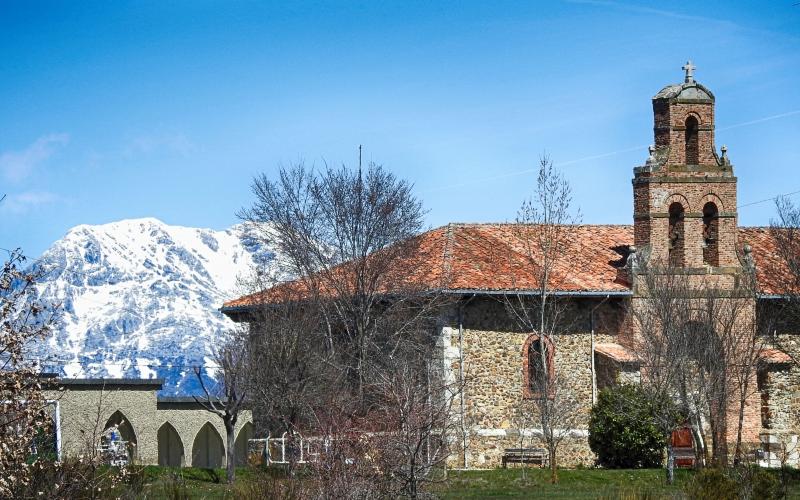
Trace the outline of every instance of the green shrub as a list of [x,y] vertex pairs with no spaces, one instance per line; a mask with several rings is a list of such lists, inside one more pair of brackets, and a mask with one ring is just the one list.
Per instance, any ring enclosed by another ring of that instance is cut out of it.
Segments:
[[750,479],[752,490],[751,498],[758,499],[762,499],[766,500],[779,498],[781,497],[780,484],[775,475],[761,468],[753,468]]
[[737,500],[739,497],[739,485],[736,480],[732,478],[719,468],[709,468],[698,472],[690,482],[686,486],[685,490],[688,497],[695,500]]
[[597,456],[599,465],[609,468],[644,468],[660,466],[663,462],[666,439],[664,432],[660,430],[654,417],[656,408],[663,412],[664,404],[655,405],[641,388],[635,385],[622,385],[605,389],[600,392],[597,404],[592,408],[589,429],[589,443],[592,450]]

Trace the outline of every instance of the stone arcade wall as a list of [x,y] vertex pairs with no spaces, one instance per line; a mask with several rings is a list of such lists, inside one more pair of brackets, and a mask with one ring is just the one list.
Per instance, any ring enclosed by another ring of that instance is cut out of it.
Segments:
[[156,463],[158,450],[155,431],[151,432],[154,423],[156,403],[156,391],[161,385],[140,383],[136,384],[110,384],[106,387],[88,381],[84,383],[72,383],[65,385],[63,391],[52,390],[47,392],[47,399],[57,400],[59,404],[62,450],[62,456],[77,456],[85,454],[93,446],[97,446],[93,439],[104,431],[106,422],[117,411],[121,411],[132,426],[137,438],[136,456],[144,463]]
[[[98,445],[93,442],[93,436],[99,436],[105,429],[105,424],[118,410],[133,428],[137,442],[135,460],[142,464],[158,464],[158,430],[166,423],[171,424],[177,432],[183,445],[185,465],[192,466],[193,444],[198,432],[206,423],[210,423],[220,436],[225,447],[225,431],[221,418],[208,412],[185,398],[158,401],[156,393],[161,387],[160,381],[136,381],[123,379],[106,381],[96,380],[64,380],[62,390],[48,389],[45,396],[50,400],[58,401],[62,447],[62,456],[78,456],[85,453],[88,447]],[[253,421],[250,410],[245,410],[240,416],[236,429],[237,438],[243,426]]]
[[[466,460],[468,467],[499,467],[504,449],[523,446],[544,447],[535,405],[523,395],[523,345],[530,334],[521,330],[511,322],[503,304],[497,299],[479,298],[472,301],[463,314],[463,338],[459,339],[458,319],[441,329],[445,368],[452,380],[456,380],[459,372],[459,345],[463,347],[465,385],[464,396],[465,426],[468,430]],[[588,445],[588,422],[592,401],[591,353],[591,338],[588,326],[587,305],[574,305],[576,321],[573,333],[558,336],[555,342],[555,366],[562,389],[577,401],[577,420],[559,450],[559,462],[562,466],[593,465],[595,458]],[[606,328],[596,327],[597,332],[619,331],[619,321],[597,321]],[[597,333],[596,342],[617,342],[616,335]],[[464,455],[451,458],[451,466],[464,467]],[[605,317],[614,317],[614,311],[607,305]],[[589,301],[590,307],[598,303]]]
[[[194,455],[194,441],[198,433],[207,423],[211,423],[223,442],[223,446],[227,448],[225,429],[221,418],[208,412],[190,398],[163,398],[158,400],[156,415],[155,432],[166,423],[172,425],[179,435],[182,441],[186,465],[197,465],[191,462]],[[235,438],[238,440],[243,427],[248,424],[252,425],[252,416],[250,410],[245,410],[239,418],[235,427]],[[157,459],[152,463],[157,463]]]

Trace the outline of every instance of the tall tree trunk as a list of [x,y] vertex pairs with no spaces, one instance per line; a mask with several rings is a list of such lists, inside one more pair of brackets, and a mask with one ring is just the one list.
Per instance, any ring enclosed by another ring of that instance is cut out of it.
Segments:
[[235,440],[234,425],[230,420],[226,419],[225,423],[227,447],[226,460],[226,478],[228,484],[233,484],[235,480],[235,467],[236,463],[235,456]]
[[712,432],[713,460],[715,467],[727,468],[728,464],[727,427],[727,417],[726,408],[727,410],[726,398],[721,398],[720,402],[715,403],[715,408],[712,410],[710,422]]
[[743,426],[744,414],[746,403],[746,398],[748,383],[746,379],[743,385],[739,400],[739,408],[737,424],[737,435],[734,454],[734,465],[739,465],[742,453],[742,442]]
[[666,470],[667,476],[667,484],[674,484],[674,476],[675,456],[674,449],[672,445],[672,437],[671,432],[668,439],[667,450],[667,466]]

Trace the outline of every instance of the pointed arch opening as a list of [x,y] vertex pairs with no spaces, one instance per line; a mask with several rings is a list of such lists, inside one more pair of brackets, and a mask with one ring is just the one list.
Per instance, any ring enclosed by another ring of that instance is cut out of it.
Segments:
[[253,428],[253,423],[247,422],[241,428],[236,439],[234,448],[235,454],[236,466],[246,466],[248,463],[248,456],[249,440],[252,439],[254,433]]
[[669,245],[668,259],[670,267],[682,267],[685,265],[684,236],[684,218],[685,214],[683,205],[678,202],[673,202],[669,207],[669,227],[668,231]]
[[173,426],[168,421],[159,428],[157,435],[158,445],[158,465],[168,467],[183,467],[185,462],[184,450],[184,446],[179,434]]
[[703,259],[705,264],[716,267],[719,266],[719,212],[716,204],[712,202],[707,202],[703,208]]
[[126,460],[131,463],[136,457],[137,441],[136,433],[129,419],[119,410],[117,409],[105,423],[104,430],[101,436],[101,447],[108,456],[110,461],[115,462],[122,460]]
[[194,440],[192,448],[192,466],[202,468],[218,468],[223,466],[224,460],[224,446],[223,441],[219,433],[211,423],[207,422],[198,432]]
[[687,165],[699,165],[699,141],[698,132],[699,124],[697,118],[691,115],[687,117],[685,124],[685,160]]

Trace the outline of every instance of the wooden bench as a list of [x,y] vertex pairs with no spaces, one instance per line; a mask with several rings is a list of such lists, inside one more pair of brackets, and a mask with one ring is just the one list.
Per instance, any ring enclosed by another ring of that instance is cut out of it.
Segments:
[[504,450],[502,458],[502,465],[505,469],[508,463],[524,463],[537,464],[543,467],[548,464],[548,455],[547,450],[540,448],[508,448]]

